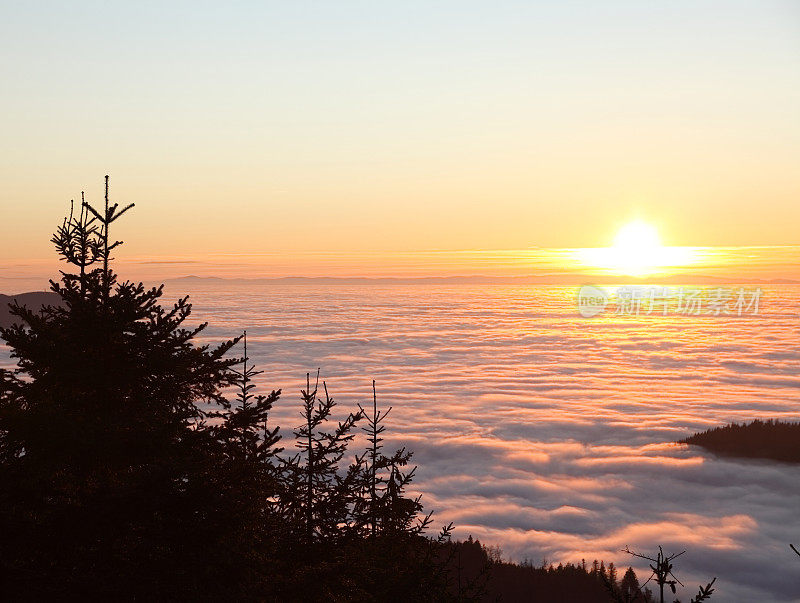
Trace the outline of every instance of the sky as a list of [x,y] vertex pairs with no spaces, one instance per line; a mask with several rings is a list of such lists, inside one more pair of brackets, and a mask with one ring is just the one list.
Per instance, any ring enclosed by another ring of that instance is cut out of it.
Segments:
[[288,267],[281,274],[319,272],[324,264],[295,260],[321,254],[367,254],[376,266],[392,264],[397,254],[606,246],[623,224],[638,218],[656,226],[663,244],[683,246],[771,246],[796,244],[800,209],[800,3],[762,0],[758,1],[592,2],[273,2],[4,3],[0,35],[0,120],[0,264],[17,268],[53,260],[49,237],[73,197],[100,201],[104,174],[111,175],[112,199],[137,204],[115,233],[127,243],[120,256],[138,262],[245,255]]

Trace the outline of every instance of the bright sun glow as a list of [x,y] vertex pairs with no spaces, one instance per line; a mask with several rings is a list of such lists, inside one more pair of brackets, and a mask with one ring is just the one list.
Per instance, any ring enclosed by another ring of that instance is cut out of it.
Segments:
[[617,234],[611,247],[586,249],[579,250],[578,257],[582,262],[603,268],[611,273],[635,276],[645,276],[666,271],[665,268],[679,266],[691,263],[691,250],[683,247],[669,247],[662,244],[656,228],[649,224],[641,221],[634,221],[623,226]]
[[661,248],[661,243],[656,229],[647,223],[637,221],[628,224],[621,228],[614,240],[613,248],[621,252],[628,253],[632,255],[639,253],[651,253],[655,250]]

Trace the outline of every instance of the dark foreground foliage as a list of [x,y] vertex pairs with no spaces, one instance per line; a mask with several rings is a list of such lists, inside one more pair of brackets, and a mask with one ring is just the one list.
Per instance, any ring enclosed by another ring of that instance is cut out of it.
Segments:
[[794,463],[800,463],[800,423],[771,420],[755,420],[749,423],[732,424],[707,430],[680,441],[682,443],[701,446],[706,449],[721,456],[769,460]]
[[[110,227],[127,209],[110,204],[98,210],[84,203],[61,224],[52,241],[72,270],[51,285],[60,302],[36,312],[14,303],[11,308],[16,324],[0,331],[19,367],[15,372],[3,371],[0,395],[0,597],[4,600],[103,599],[188,600],[386,600],[443,599],[459,594],[448,577],[448,528],[435,540],[422,535],[431,518],[422,514],[421,500],[404,495],[414,471],[406,469],[411,455],[403,450],[387,456],[381,447],[384,414],[374,405],[368,420],[360,409],[339,422],[332,420],[335,403],[323,385],[311,379],[302,394],[302,424],[294,430],[294,443],[283,449],[278,429],[269,424],[268,415],[280,392],[257,396],[253,391],[254,368],[244,359],[229,356],[239,338],[211,347],[194,343],[202,329],[184,326],[192,308],[184,297],[168,309],[159,304],[163,289],[118,280],[110,268],[111,254],[120,243],[110,238]],[[371,443],[365,455],[346,458],[347,447],[362,424]],[[239,390],[233,401],[225,396],[231,387]]]

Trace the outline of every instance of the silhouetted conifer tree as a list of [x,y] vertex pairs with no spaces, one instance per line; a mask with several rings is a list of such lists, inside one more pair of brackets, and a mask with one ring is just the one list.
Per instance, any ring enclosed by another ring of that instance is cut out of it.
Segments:
[[363,416],[360,412],[348,414],[346,418],[330,430],[326,429],[336,403],[328,394],[327,387],[323,381],[324,398],[319,395],[319,372],[313,388],[308,373],[306,388],[301,391],[303,423],[294,430],[296,445],[300,453],[285,460],[285,471],[294,484],[293,488],[297,493],[291,502],[290,508],[304,525],[304,537],[307,544],[319,539],[335,538],[346,533],[343,527],[352,527],[350,504],[354,501],[346,495],[355,489],[356,473],[349,470],[344,477],[338,472],[339,464],[355,434],[352,429]]
[[192,309],[185,297],[168,309],[159,305],[163,290],[129,282],[118,283],[109,265],[111,251],[122,242],[109,243],[109,226],[131,206],[119,211],[117,204],[109,205],[106,186],[106,206],[102,214],[85,202],[79,215],[67,219],[53,237],[64,261],[78,268],[78,274],[63,273],[61,283],[51,282],[51,289],[62,299],[62,307],[47,307],[36,313],[14,304],[12,311],[21,323],[0,331],[19,367],[12,375],[4,374],[0,413],[0,552],[6,593],[38,598],[66,592],[73,596],[102,597],[190,593],[215,579],[213,570],[198,578],[197,567],[207,569],[224,530],[219,498],[209,492],[208,484],[218,482],[217,447],[205,425],[199,403],[225,403],[221,390],[235,382],[234,359],[224,358],[236,341],[228,341],[214,348],[192,344],[205,325],[190,330],[183,326]]
[[373,400],[371,412],[367,412],[359,403],[359,410],[364,417],[366,425],[362,429],[367,437],[368,447],[364,454],[357,459],[357,465],[363,466],[365,494],[360,500],[355,512],[361,524],[366,525],[370,536],[374,538],[379,534],[387,535],[391,534],[413,536],[420,534],[430,525],[432,514],[420,516],[423,509],[421,497],[409,498],[405,496],[405,490],[413,480],[416,468],[406,469],[413,455],[403,447],[390,456],[383,455],[382,435],[387,427],[383,424],[391,411],[391,407],[385,411],[378,411],[375,381],[372,382]]
[[652,594],[650,590],[640,586],[638,578],[633,568],[629,567],[618,584],[609,571],[609,575],[603,576],[602,580],[608,592],[615,603],[653,603]]
[[[626,547],[623,552],[644,560],[648,561],[652,574],[645,583],[652,581],[659,587],[659,603],[665,603],[665,587],[669,587],[672,593],[676,594],[676,585],[684,586],[673,573],[674,566],[673,561],[685,553],[685,550],[680,553],[668,555],[664,553],[661,546],[655,558],[632,551]],[[690,603],[699,603],[709,599],[714,591],[713,585],[717,578],[713,578],[705,587],[701,586],[697,595],[691,599]]]
[[273,391],[268,395],[254,394],[255,385],[252,379],[263,372],[256,370],[254,366],[248,363],[247,348],[247,336],[245,331],[242,337],[244,353],[240,369],[233,367],[229,369],[238,377],[235,386],[238,389],[235,406],[223,401],[221,410],[208,412],[209,417],[222,420],[214,429],[217,436],[225,445],[226,452],[235,460],[257,461],[272,471],[274,467],[271,461],[284,449],[275,446],[280,440],[279,427],[268,428],[268,415],[280,395],[280,391]]
[[82,191],[79,215],[74,215],[74,201],[70,202],[70,214],[58,228],[51,241],[55,246],[57,253],[68,263],[78,267],[79,271],[78,278],[83,291],[86,284],[86,270],[102,259],[101,240],[96,218],[90,216],[87,202],[86,204]]
[[643,600],[638,579],[635,572],[632,567],[629,567],[623,576],[619,586],[619,591],[622,596],[622,600],[626,603],[632,603]]

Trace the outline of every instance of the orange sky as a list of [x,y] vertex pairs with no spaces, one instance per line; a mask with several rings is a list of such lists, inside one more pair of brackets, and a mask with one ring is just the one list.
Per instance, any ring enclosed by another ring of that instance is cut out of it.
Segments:
[[[121,256],[137,263],[187,261],[237,274],[250,265],[252,275],[318,274],[339,266],[338,274],[412,271],[474,273],[499,249],[506,267],[528,269],[516,250],[606,246],[625,222],[641,218],[656,226],[664,244],[691,246],[768,246],[797,244],[800,202],[800,11],[794,2],[712,2],[651,5],[632,2],[550,4],[510,2],[501,7],[485,2],[387,5],[321,4],[312,11],[281,4],[242,3],[223,9],[184,3],[74,9],[54,6],[45,13],[18,5],[8,10],[0,27],[5,51],[0,73],[9,91],[0,98],[4,134],[0,143],[0,278],[49,261],[51,232],[82,189],[93,202],[101,199],[103,174],[110,173],[113,199],[138,204],[116,233],[127,241]],[[454,253],[441,265],[441,250]]]

